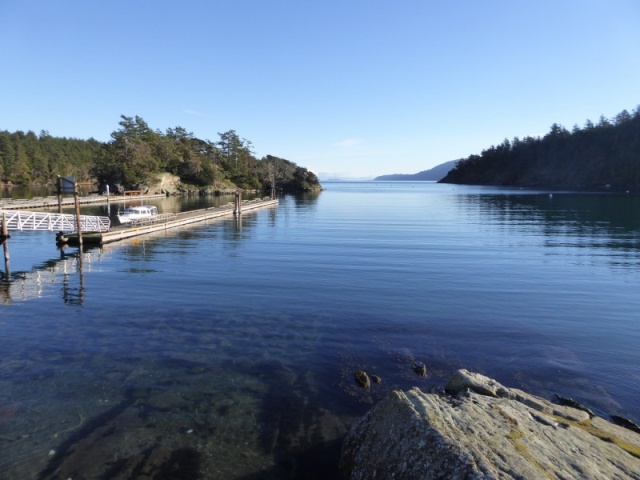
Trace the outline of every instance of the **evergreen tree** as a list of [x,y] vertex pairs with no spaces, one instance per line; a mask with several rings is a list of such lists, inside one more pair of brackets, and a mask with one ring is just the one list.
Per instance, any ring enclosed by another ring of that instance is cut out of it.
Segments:
[[484,150],[480,156],[472,155],[459,161],[441,182],[477,184],[542,186],[586,187],[609,186],[621,188],[640,188],[640,115],[637,108],[633,116],[624,110],[612,120],[601,116],[597,126],[588,120],[582,130],[575,125],[571,133],[556,122],[552,125],[548,134],[538,139],[527,137],[521,141],[514,141],[510,149],[506,143]]
[[[249,189],[269,188],[271,175],[268,170],[278,162],[281,174],[278,185],[282,189],[319,188],[319,183],[313,184],[314,175],[304,169],[296,172],[297,165],[282,159],[268,161],[255,159],[251,142],[241,137],[233,130],[221,133],[217,142],[199,139],[181,127],[170,128],[164,133],[153,129],[139,116],[131,117],[122,115],[118,124],[119,128],[111,134],[111,141],[104,143],[92,139],[86,140],[52,137],[45,129],[37,136],[32,132],[14,132],[0,131],[0,181],[27,184],[33,182],[55,182],[57,176],[73,176],[79,181],[97,181],[102,185],[107,183],[120,184],[126,188],[135,188],[153,173],[166,171],[179,176],[184,183],[204,187],[229,179],[239,187]],[[296,186],[296,181],[304,183],[304,187]]]

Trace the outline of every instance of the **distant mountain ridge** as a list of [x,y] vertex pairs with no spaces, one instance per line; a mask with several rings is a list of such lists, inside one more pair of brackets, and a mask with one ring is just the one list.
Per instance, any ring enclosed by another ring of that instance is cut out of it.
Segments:
[[383,181],[438,181],[444,178],[455,166],[458,160],[452,160],[436,166],[430,169],[413,174],[392,174],[375,177],[374,180]]

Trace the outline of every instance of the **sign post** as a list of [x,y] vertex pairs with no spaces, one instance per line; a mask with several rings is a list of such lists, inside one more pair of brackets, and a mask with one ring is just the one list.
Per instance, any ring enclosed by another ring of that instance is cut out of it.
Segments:
[[75,194],[76,190],[76,185],[74,177],[63,177],[57,176],[57,186],[58,208],[58,213],[62,213],[62,194]]

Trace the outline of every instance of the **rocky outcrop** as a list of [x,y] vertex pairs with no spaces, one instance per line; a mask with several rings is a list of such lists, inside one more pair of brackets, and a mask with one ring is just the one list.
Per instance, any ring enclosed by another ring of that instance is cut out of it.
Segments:
[[425,393],[416,388],[406,392],[394,391],[352,427],[344,442],[340,467],[343,478],[352,480],[367,479],[566,479],[640,479],[640,435],[576,408],[557,405],[517,389],[510,389],[489,378],[460,369],[448,383],[445,394]]
[[182,187],[180,179],[178,176],[167,173],[157,173],[159,174],[150,175],[144,183],[138,186],[141,189],[146,190],[147,193],[154,194],[167,194],[169,195],[178,193]]
[[178,176],[167,173],[157,173],[149,176],[145,181],[135,187],[145,193],[154,194],[164,194],[174,196],[182,196],[186,197],[199,196],[212,196],[233,194],[240,189],[231,182],[227,180],[218,181],[213,185],[206,187],[198,187],[185,185]]

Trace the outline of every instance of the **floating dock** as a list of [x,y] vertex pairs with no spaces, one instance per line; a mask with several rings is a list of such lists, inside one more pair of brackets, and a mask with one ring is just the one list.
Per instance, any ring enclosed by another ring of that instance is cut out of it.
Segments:
[[[218,218],[240,215],[245,212],[263,208],[277,206],[280,201],[267,197],[263,199],[259,199],[234,203],[219,207],[213,207],[174,214],[164,214],[137,221],[133,224],[113,227],[107,232],[82,232],[83,244],[102,245],[150,233],[163,231]],[[61,244],[78,245],[78,233],[56,235],[56,243]]]
[[[30,199],[0,199],[0,209],[7,210],[17,210],[45,208],[58,208],[58,200],[57,196],[50,196],[48,197],[41,197]],[[138,194],[134,195],[92,195],[78,198],[79,205],[104,204],[112,202],[125,202],[162,198],[166,198],[166,194]],[[75,207],[75,202],[73,197],[63,197],[61,200],[61,207]]]

